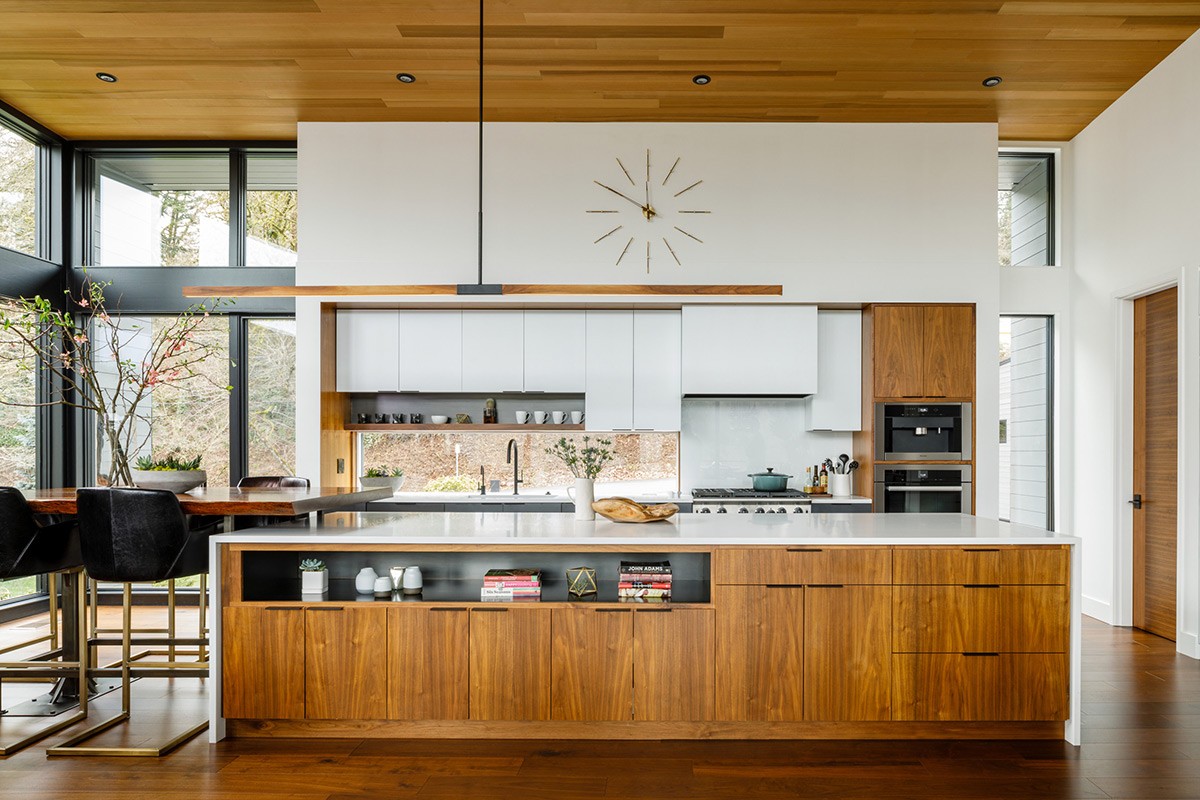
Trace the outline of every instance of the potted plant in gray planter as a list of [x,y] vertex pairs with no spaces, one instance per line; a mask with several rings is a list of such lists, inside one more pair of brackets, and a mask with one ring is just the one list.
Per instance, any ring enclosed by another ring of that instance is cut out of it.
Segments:
[[403,471],[397,468],[391,468],[385,464],[381,466],[368,468],[363,476],[359,478],[360,486],[365,489],[372,488],[391,488],[394,495],[403,486],[405,478]]
[[135,468],[130,471],[135,486],[140,488],[163,489],[177,493],[184,493],[205,483],[207,479],[206,472],[200,468],[201,455],[190,459],[184,459],[179,456],[178,451],[174,451],[162,459],[143,457],[137,459]]
[[302,594],[321,594],[328,591],[328,573],[325,564],[321,559],[303,559],[300,563],[300,567],[302,583],[301,590]]

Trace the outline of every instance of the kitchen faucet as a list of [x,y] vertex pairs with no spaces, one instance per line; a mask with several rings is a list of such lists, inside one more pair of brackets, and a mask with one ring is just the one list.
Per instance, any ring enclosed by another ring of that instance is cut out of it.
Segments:
[[519,477],[519,448],[515,439],[510,439],[507,446],[507,456],[506,463],[511,463],[513,466],[513,495],[519,495],[518,489],[519,484],[523,482]]

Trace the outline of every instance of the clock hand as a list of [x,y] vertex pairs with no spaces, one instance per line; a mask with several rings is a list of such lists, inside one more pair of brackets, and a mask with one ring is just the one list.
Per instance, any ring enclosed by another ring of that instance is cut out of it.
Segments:
[[598,181],[594,181],[595,184],[623,198],[637,206],[643,210],[644,214],[647,207],[619,191],[612,188]]
[[645,183],[646,201],[643,210],[643,214],[648,221],[658,214],[657,213],[650,203],[649,181]]

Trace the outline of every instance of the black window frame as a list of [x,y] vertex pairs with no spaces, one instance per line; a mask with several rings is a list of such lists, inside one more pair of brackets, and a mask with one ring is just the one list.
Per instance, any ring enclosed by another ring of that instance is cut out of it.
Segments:
[[998,150],[998,163],[1005,159],[1040,159],[1045,161],[1047,166],[1047,233],[1046,264],[1037,266],[1053,267],[1057,265],[1058,256],[1057,247],[1059,209],[1056,176],[1058,164],[1058,155],[1055,151],[1034,149],[1027,150],[1002,149]]

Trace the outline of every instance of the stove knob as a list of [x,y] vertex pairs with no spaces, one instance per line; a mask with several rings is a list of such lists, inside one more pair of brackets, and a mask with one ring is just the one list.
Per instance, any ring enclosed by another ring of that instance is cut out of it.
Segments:
[[741,514],[745,514],[749,513],[748,509],[747,509],[743,507],[739,509],[738,513]]
[[764,509],[761,507],[757,508],[756,507],[755,513],[760,514],[765,513]]
[[788,513],[786,507],[779,507],[781,508],[777,509],[777,513],[781,514],[785,514]]
[[726,508],[724,506],[720,506],[722,507],[719,507],[716,513],[721,514],[723,514],[728,513]]
[[703,508],[698,509],[697,513],[708,514],[706,513],[711,513],[710,509],[706,507],[701,507]]

